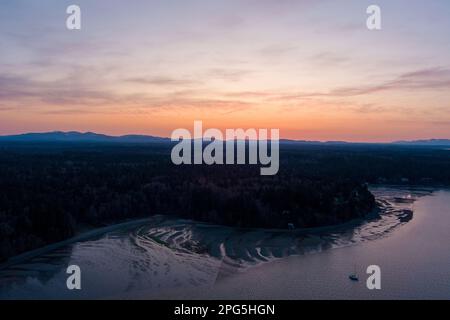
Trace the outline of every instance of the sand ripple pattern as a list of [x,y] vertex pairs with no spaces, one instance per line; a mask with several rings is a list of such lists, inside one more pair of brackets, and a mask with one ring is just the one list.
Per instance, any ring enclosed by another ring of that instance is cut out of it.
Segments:
[[[219,281],[236,273],[243,272],[255,266],[292,255],[301,255],[373,240],[387,236],[394,230],[412,219],[414,202],[418,197],[429,194],[432,190],[420,189],[378,188],[371,189],[381,207],[380,215],[330,228],[320,228],[311,230],[278,230],[233,228],[162,216],[154,216],[141,224],[116,229],[88,240],[76,242],[59,249],[48,252],[0,270],[0,299],[37,297],[41,299],[50,298],[95,298],[124,297],[144,292],[146,298],[158,298],[171,297],[174,290],[181,288],[199,288],[212,286]],[[71,264],[77,264],[83,269],[84,290],[77,292],[68,291],[65,286],[66,275],[65,268]]]
[[372,240],[389,235],[392,231],[413,218],[413,203],[418,197],[432,193],[426,189],[406,189],[376,188],[372,190],[381,208],[380,214],[339,226],[330,228],[287,230],[247,229],[219,226],[187,220],[173,219],[163,219],[156,224],[141,227],[133,236],[133,240],[138,247],[151,251],[155,242],[179,254],[207,255],[222,260],[222,269],[219,276],[262,263],[292,255],[297,255],[322,251],[327,249],[346,246],[361,242]]

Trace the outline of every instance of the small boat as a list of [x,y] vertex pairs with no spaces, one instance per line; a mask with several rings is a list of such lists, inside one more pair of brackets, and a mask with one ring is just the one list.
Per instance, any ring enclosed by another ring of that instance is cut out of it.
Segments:
[[355,274],[351,274],[350,276],[349,274],[349,279],[353,281],[359,281],[359,279],[357,275]]

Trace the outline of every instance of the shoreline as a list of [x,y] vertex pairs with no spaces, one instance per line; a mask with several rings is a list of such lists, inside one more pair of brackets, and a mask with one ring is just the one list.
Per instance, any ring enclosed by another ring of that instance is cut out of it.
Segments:
[[[186,298],[199,299],[230,299],[237,296],[243,299],[310,299],[316,297],[328,299],[341,298],[345,299],[386,298],[394,297],[411,298],[405,290],[419,287],[424,290],[416,291],[417,297],[448,297],[447,282],[442,281],[442,273],[448,274],[448,267],[441,255],[447,253],[445,241],[436,241],[446,235],[449,222],[449,193],[443,194],[440,190],[431,195],[427,193],[411,194],[417,201],[414,211],[420,219],[413,219],[403,227],[396,228],[404,223],[380,225],[377,221],[368,222],[379,231],[380,237],[372,238],[371,227],[367,228],[365,233],[355,233],[356,238],[346,239],[346,233],[334,243],[335,234],[329,239],[315,236],[300,243],[301,247],[313,249],[294,252],[284,252],[282,256],[274,255],[289,239],[274,237],[275,242],[267,243],[261,242],[259,246],[274,250],[262,252],[268,260],[257,260],[256,253],[246,250],[246,246],[255,243],[261,239],[259,232],[243,235],[231,231],[220,234],[201,226],[193,232],[204,232],[205,238],[191,238],[195,240],[216,240],[220,242],[228,238],[231,251],[226,256],[237,260],[224,259],[220,263],[211,252],[208,256],[195,252],[176,252],[177,246],[170,246],[176,251],[172,252],[152,242],[146,243],[152,233],[164,235],[178,243],[175,236],[188,221],[168,216],[158,216],[146,225],[117,231],[82,243],[74,261],[65,259],[62,268],[40,277],[40,271],[47,272],[46,264],[59,266],[58,261],[72,255],[71,246],[54,251],[49,260],[43,256],[42,264],[36,258],[6,270],[5,276],[11,277],[11,282],[6,281],[3,293],[4,299],[31,299],[35,298],[56,299],[166,299],[177,300]],[[385,289],[379,292],[367,291],[363,281],[360,285],[348,280],[348,273],[355,272],[365,278],[366,266],[375,263],[389,272],[385,273]],[[64,265],[79,262],[81,266],[89,266],[84,275],[90,280],[81,293],[68,292],[63,285],[66,280]],[[438,263],[440,269],[426,277],[410,278],[410,273],[404,273],[404,262],[412,258],[412,271],[418,273],[430,270]],[[378,194],[394,201],[398,197],[410,198],[407,190],[389,192],[382,189]],[[131,241],[132,247],[122,247],[123,238],[134,239],[142,237],[145,241],[141,244]],[[138,267],[124,274],[122,269],[131,262]],[[398,214],[383,213],[382,217],[386,215],[386,220],[397,220]],[[115,247],[127,250],[115,257]],[[400,202],[400,210],[412,204]],[[251,253],[252,261],[246,260],[247,253]],[[418,256],[416,248],[424,244]],[[429,250],[435,245],[439,245],[439,250]],[[292,243],[296,244],[296,237],[292,233]],[[134,250],[136,245],[148,249]],[[171,228],[175,231],[171,235],[166,232]],[[271,240],[272,236],[266,235],[264,239]],[[244,248],[237,252],[233,248]],[[168,270],[164,264],[168,262]]]
[[[94,228],[88,231],[84,231],[73,237],[26,252],[10,258],[4,262],[0,264],[0,270],[3,270],[9,267],[26,261],[40,255],[48,253],[68,245],[81,241],[85,241],[112,231],[123,228],[128,228],[144,224],[149,223],[156,217],[164,217],[169,218],[167,221],[171,218],[197,223],[208,224],[207,222],[198,221],[181,218],[169,215],[156,215],[148,218],[133,220],[114,224],[99,228]],[[258,228],[237,228],[242,230],[253,231],[279,232],[292,233],[298,235],[312,234],[312,235],[324,232],[338,231],[343,228],[353,227],[367,220],[375,218],[380,213],[381,209],[377,207],[365,216],[366,217],[354,219],[347,222],[335,225],[331,225],[311,228],[301,228],[292,230],[284,229]],[[236,228],[236,227],[218,225],[216,224],[209,224],[212,226],[230,228]]]
[[[149,217],[112,224],[104,227],[96,228],[89,230],[80,231],[79,234],[65,240],[44,246],[12,257],[0,264],[0,270],[3,270],[13,265],[18,264],[35,257],[58,249],[65,246],[78,242],[87,240],[121,228],[128,228],[148,223],[158,217],[173,218],[177,219],[177,217],[172,215],[164,215],[158,214]],[[282,232],[289,233],[301,236],[309,234],[314,235],[322,233],[339,231],[346,228],[355,227],[366,221],[376,219],[382,215],[383,207],[377,204],[375,208],[364,216],[347,221],[339,224],[308,228],[300,228],[291,230],[275,228],[238,228],[239,230],[256,231],[263,230],[267,232]],[[384,185],[371,185],[375,188],[393,188],[397,189],[416,188],[423,188],[432,193],[443,188],[434,188],[415,185],[416,186]],[[222,226],[202,221],[197,221],[178,217],[178,219],[198,223],[210,224],[211,226]],[[221,227],[236,228],[231,226],[223,226]]]
[[75,242],[84,241],[94,237],[99,236],[123,227],[130,227],[152,221],[151,220],[152,217],[148,218],[133,220],[114,224],[99,228],[93,228],[92,230],[86,231],[65,240],[51,244],[29,251],[23,253],[16,256],[10,258],[4,262],[0,264],[0,270],[5,269],[13,265],[18,264],[27,260],[35,257],[39,255],[47,253],[68,245],[75,243]]

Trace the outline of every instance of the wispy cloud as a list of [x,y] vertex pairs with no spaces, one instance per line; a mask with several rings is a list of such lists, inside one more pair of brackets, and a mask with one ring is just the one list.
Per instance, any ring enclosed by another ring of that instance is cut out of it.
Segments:
[[[195,98],[192,90],[183,90],[157,95],[140,93],[134,94],[122,94],[110,89],[91,85],[89,81],[87,84],[79,74],[76,78],[68,77],[55,81],[44,81],[34,80],[18,75],[0,74],[0,98],[2,102],[2,110],[8,110],[12,107],[25,107],[29,110],[40,110],[47,114],[101,113],[134,112],[133,110],[162,111],[175,110],[207,110],[222,113],[234,112],[252,107],[253,103],[236,99],[199,97]],[[130,79],[130,81],[161,86],[183,85],[190,84],[190,81],[185,82],[173,79],[156,77],[149,79]],[[204,95],[209,92],[200,92]]]
[[350,58],[346,56],[341,55],[331,52],[327,51],[325,52],[321,52],[312,56],[311,55],[310,61],[321,66],[327,66],[331,65],[333,66],[340,65],[349,61],[350,61]]
[[217,79],[225,81],[234,82],[240,81],[241,80],[245,77],[250,75],[254,73],[254,71],[241,69],[216,68],[214,68],[209,70],[206,76],[211,79]]
[[180,79],[162,76],[156,76],[154,77],[135,77],[126,79],[125,81],[137,84],[145,85],[158,86],[169,87],[190,86],[201,85],[202,83],[201,81],[189,79]]
[[394,79],[379,84],[347,87],[342,87],[334,89],[328,92],[306,92],[289,95],[286,95],[275,98],[277,100],[293,100],[310,97],[347,97],[367,95],[388,91],[409,90],[431,90],[450,89],[450,69],[436,67],[434,68],[423,69],[402,74]]
[[298,49],[298,47],[297,46],[282,44],[274,44],[265,47],[260,50],[260,54],[261,54],[266,57],[271,58],[278,58],[282,56],[292,52]]
[[446,69],[438,67],[434,68],[424,69],[403,74],[395,79],[376,85],[357,87],[349,87],[337,89],[331,92],[331,95],[340,96],[351,96],[369,94],[393,90],[407,90],[450,89],[450,69]]

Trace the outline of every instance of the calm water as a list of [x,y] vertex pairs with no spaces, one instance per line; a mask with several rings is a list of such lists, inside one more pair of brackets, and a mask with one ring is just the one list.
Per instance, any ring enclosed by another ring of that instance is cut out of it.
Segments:
[[[421,189],[377,188],[373,191],[383,208],[380,216],[331,229],[308,231],[290,231],[229,228],[158,216],[136,226],[122,227],[116,230],[42,254],[0,270],[0,298],[153,298],[294,299],[381,298],[396,299],[437,298],[450,299],[450,192]],[[372,264],[380,265],[382,273],[382,290],[368,290],[365,285],[365,268]],[[74,292],[66,289],[66,267],[72,264],[80,265],[82,272],[82,290]],[[356,271],[360,278],[359,282],[349,281],[348,275]]]

